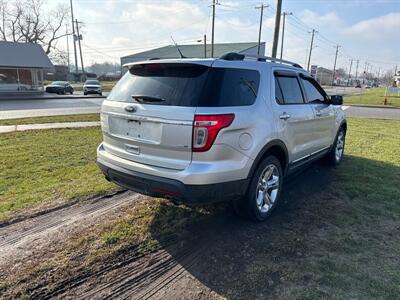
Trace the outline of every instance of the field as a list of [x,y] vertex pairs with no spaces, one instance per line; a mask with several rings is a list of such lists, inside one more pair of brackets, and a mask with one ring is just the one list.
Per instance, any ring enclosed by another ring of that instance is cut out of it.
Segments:
[[[371,88],[373,89],[361,90],[360,88],[360,93],[349,97],[345,97],[344,102],[345,105],[352,104],[364,105],[373,106],[383,106],[384,102],[385,88]],[[387,98],[388,102],[387,107],[400,107],[400,96],[396,95],[391,95]]]

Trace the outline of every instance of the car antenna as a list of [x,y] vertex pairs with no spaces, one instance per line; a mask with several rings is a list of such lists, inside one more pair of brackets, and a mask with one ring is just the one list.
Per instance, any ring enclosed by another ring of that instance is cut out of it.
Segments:
[[186,58],[182,53],[179,47],[175,41],[174,40],[172,36],[171,37],[171,38],[180,55],[181,58]]

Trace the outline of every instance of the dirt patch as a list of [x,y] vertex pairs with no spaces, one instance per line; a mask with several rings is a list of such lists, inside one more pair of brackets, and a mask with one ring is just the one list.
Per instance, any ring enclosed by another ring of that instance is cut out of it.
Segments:
[[116,217],[121,214],[126,206],[131,206],[136,201],[138,201],[139,195],[128,192],[94,198],[50,209],[47,212],[21,217],[21,222],[15,219],[7,225],[3,225],[0,229],[0,270],[4,275],[10,267],[11,270],[17,268],[22,264],[27,264],[42,256],[66,242],[74,236],[101,222],[106,218]]

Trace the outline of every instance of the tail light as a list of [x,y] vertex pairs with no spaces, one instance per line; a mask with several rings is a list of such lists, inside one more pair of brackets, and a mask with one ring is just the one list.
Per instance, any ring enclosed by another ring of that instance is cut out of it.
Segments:
[[201,152],[208,151],[213,144],[218,134],[221,129],[230,126],[234,119],[234,114],[223,114],[219,115],[195,115],[193,131],[193,143],[192,148],[193,152]]

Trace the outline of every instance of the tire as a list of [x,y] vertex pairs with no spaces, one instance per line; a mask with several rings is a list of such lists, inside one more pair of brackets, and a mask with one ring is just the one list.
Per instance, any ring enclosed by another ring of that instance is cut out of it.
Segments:
[[346,130],[342,127],[341,127],[338,132],[336,136],[335,141],[332,147],[332,148],[326,156],[326,162],[330,165],[335,166],[339,165],[342,160],[344,153],[345,144]]
[[281,165],[279,161],[276,157],[271,155],[262,160],[254,174],[251,180],[246,194],[242,199],[233,201],[233,210],[241,217],[245,216],[255,221],[263,221],[268,218],[279,203],[283,180],[283,173]]
[[70,94],[73,95],[74,91],[72,90],[71,89]]
[[84,92],[85,97],[86,95],[88,94]]
[[99,93],[99,96],[102,96],[102,93]]

